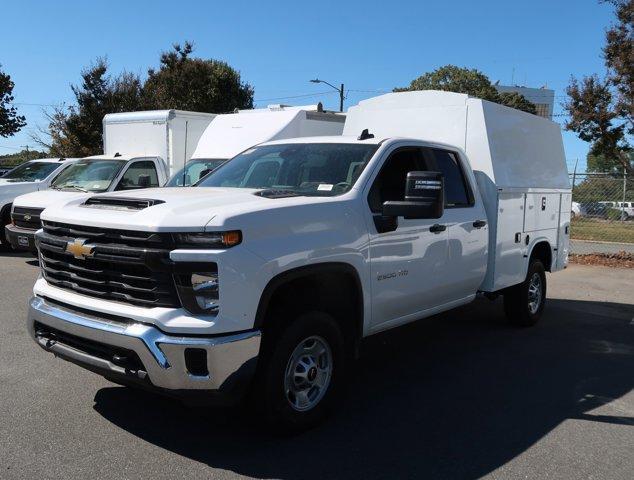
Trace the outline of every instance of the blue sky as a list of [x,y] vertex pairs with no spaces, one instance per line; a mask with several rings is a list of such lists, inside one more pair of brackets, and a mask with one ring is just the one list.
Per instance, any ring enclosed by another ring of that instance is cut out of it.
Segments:
[[[556,90],[556,113],[560,111],[569,77],[604,71],[601,55],[605,29],[613,19],[612,8],[595,0],[473,1],[331,1],[205,2],[125,1],[91,2],[79,1],[49,2],[24,0],[4,3],[0,39],[0,63],[16,84],[14,95],[21,113],[27,117],[28,126],[16,136],[0,140],[0,152],[9,153],[23,145],[36,146],[28,136],[39,126],[46,126],[41,106],[73,101],[70,84],[80,82],[80,70],[100,55],[108,58],[113,74],[125,70],[144,75],[148,67],[157,66],[160,52],[175,42],[194,41],[197,56],[225,60],[241,72],[243,79],[254,85],[257,104],[279,103],[306,104],[322,101],[327,108],[338,108],[337,93],[307,81],[317,76],[335,84],[346,83],[348,105],[394,87],[407,85],[416,76],[446,64],[478,68],[495,81],[509,85],[514,75],[515,83],[538,87],[545,84]],[[564,133],[566,155],[572,165],[577,157],[583,166],[588,147],[573,134]],[[315,95],[310,97],[286,98],[300,95]]]

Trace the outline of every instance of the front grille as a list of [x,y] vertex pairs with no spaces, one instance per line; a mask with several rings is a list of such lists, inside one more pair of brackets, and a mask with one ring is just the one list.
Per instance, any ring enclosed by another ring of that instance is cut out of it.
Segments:
[[[93,297],[147,307],[180,307],[172,273],[172,263],[169,258],[169,252],[174,248],[171,235],[149,232],[141,232],[69,225],[53,222],[43,222],[43,232],[38,234],[37,239],[43,276],[51,285]],[[89,254],[84,258],[81,252],[71,253],[66,250],[69,244],[83,245],[89,247],[83,251]]]
[[26,229],[39,230],[41,227],[40,215],[43,210],[42,208],[33,208],[17,207],[17,206],[13,208],[11,216],[13,223],[18,227]]

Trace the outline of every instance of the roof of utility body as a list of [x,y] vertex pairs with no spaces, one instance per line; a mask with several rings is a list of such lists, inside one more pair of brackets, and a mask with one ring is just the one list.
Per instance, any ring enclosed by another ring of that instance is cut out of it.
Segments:
[[466,152],[474,170],[481,172],[496,186],[502,188],[538,188],[569,189],[569,183],[561,133],[559,125],[544,118],[491,102],[456,93],[440,91],[415,91],[388,94],[364,100],[348,110],[343,135],[358,135],[365,128],[377,138],[408,137],[456,146]]
[[328,122],[333,122],[333,125],[342,125],[345,120],[345,115],[323,112],[320,107],[313,105],[301,107],[271,106],[267,108],[250,110],[243,110],[236,113],[218,115],[209,125],[201,137],[192,158],[231,158],[248,148],[262,142],[283,138],[304,137],[314,132],[325,133],[332,131],[316,130],[315,125],[324,125]]
[[125,123],[136,122],[161,121],[166,121],[171,119],[177,115],[181,116],[198,117],[212,117],[216,114],[169,109],[170,110],[155,110],[117,113],[106,114],[103,119],[104,123]]

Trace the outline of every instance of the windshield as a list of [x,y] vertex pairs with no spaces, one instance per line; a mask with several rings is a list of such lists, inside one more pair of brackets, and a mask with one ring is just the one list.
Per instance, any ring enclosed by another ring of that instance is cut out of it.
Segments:
[[23,181],[27,182],[40,181],[47,177],[61,165],[59,162],[26,162],[16,167],[12,170],[5,174],[2,178],[12,181],[17,182]]
[[181,169],[170,178],[166,185],[167,187],[186,186],[190,186],[198,181],[210,171],[214,170],[225,162],[226,162],[226,159],[192,159],[187,164],[185,168]]
[[75,163],[63,171],[52,183],[51,187],[55,189],[64,190],[74,190],[90,192],[101,192],[106,191],[121,169],[127,162],[123,160],[93,160],[85,159]]
[[368,161],[379,147],[375,144],[317,143],[263,145],[252,148],[235,157],[204,178],[197,186],[204,187],[225,187],[281,190],[300,195],[315,196],[333,196],[347,192],[356,181]]

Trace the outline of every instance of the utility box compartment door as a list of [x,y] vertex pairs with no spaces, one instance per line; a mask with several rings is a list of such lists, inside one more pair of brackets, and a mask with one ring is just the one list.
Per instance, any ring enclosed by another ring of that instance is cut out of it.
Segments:
[[528,233],[543,230],[554,229],[558,228],[560,205],[560,193],[526,193],[525,215],[524,232]]
[[498,209],[494,267],[494,291],[519,283],[523,281],[523,266],[526,247],[523,241],[522,231],[524,222],[525,193],[499,192],[498,197]]

